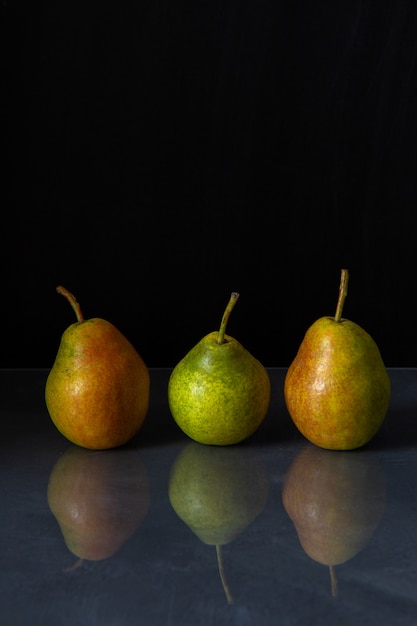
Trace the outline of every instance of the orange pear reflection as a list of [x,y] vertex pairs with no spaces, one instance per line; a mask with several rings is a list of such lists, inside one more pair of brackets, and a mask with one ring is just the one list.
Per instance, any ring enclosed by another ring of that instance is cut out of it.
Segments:
[[249,448],[239,447],[220,447],[191,442],[180,451],[172,466],[169,481],[169,497],[171,505],[178,516],[204,544],[216,546],[217,559],[220,577],[229,604],[233,603],[233,598],[225,576],[221,546],[232,541],[246,528],[251,524],[264,508],[267,502],[269,493],[269,480],[266,468],[259,458]]
[[294,524],[300,543],[307,555],[315,561],[328,566],[330,571],[332,596],[337,596],[337,581],[334,567],[348,561],[364,548],[375,531],[383,515],[386,497],[385,481],[382,469],[376,459],[363,451],[329,451],[309,444],[300,452],[291,465],[285,478],[282,495],[283,505],[288,515]]
[[73,569],[86,560],[93,561],[103,560],[115,554],[134,533],[148,514],[150,503],[150,485],[146,468],[136,451],[119,448],[114,450],[94,451],[73,445],[59,459],[51,471],[47,491],[48,504],[59,525],[67,547],[78,559],[74,565],[67,569]]

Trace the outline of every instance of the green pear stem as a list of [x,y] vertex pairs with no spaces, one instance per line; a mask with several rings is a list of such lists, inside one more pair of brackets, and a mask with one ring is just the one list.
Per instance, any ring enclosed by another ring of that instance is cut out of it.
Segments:
[[224,344],[224,336],[226,331],[226,327],[231,313],[239,297],[239,293],[235,292],[232,292],[228,303],[224,312],[219,331],[218,335],[217,344]]
[[336,597],[338,593],[338,583],[336,574],[334,566],[330,565],[329,568],[330,577],[331,583],[331,591],[332,597]]
[[345,300],[347,295],[347,289],[348,283],[349,273],[347,269],[341,269],[341,277],[339,290],[339,294],[335,316],[334,318],[336,322],[340,322],[342,318],[342,314]]
[[227,598],[228,604],[233,604],[234,602],[231,592],[226,579],[222,555],[222,550],[221,545],[217,544],[216,549],[217,559],[219,572],[222,584]]
[[80,306],[74,295],[62,286],[58,286],[56,289],[57,292],[62,295],[68,300],[76,315],[78,323],[84,323],[84,318]]

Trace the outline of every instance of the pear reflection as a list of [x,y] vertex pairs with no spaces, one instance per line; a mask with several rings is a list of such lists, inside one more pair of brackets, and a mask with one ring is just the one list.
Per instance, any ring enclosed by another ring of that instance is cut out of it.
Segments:
[[337,595],[337,581],[334,567],[352,558],[366,546],[382,518],[385,506],[386,493],[384,476],[381,468],[375,458],[359,451],[329,451],[309,444],[297,456],[288,470],[284,483],[282,497],[284,508],[295,526],[301,545],[309,557],[317,562],[328,566],[330,571],[332,595]]
[[137,452],[120,448],[116,450],[97,451],[89,450],[73,445],[59,459],[51,471],[47,491],[48,504],[58,523],[68,548],[78,559],[70,569],[80,565],[84,560],[95,561],[106,559],[115,554],[121,547],[135,532],[147,515],[150,504],[150,485],[146,468]]
[[226,580],[222,557],[221,546],[230,542],[252,523],[265,507],[269,493],[269,481],[266,468],[257,456],[247,448],[235,447],[217,447],[191,442],[184,447],[172,465],[169,482],[169,497],[171,505],[178,516],[202,542],[216,547],[217,557],[220,576],[228,602],[232,604],[233,598]]

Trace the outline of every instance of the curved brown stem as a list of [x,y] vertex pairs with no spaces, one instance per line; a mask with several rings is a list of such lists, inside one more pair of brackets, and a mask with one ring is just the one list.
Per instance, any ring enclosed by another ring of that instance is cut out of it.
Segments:
[[82,313],[81,308],[74,295],[61,285],[56,288],[57,292],[62,295],[68,300],[76,315],[78,323],[84,322],[84,318]]
[[223,315],[218,335],[217,343],[221,344],[224,343],[224,337],[228,320],[231,313],[239,297],[239,293],[235,292],[232,292],[228,303]]
[[341,321],[344,304],[347,294],[347,289],[348,283],[349,273],[347,269],[341,269],[341,277],[339,289],[339,294],[335,316],[334,318],[337,323]]

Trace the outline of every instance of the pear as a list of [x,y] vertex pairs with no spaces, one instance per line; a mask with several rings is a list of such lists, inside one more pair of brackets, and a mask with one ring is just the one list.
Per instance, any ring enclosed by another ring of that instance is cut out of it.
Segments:
[[123,448],[111,450],[93,451],[73,445],[58,459],[50,474],[47,490],[47,498],[50,509],[58,523],[68,549],[77,557],[76,566],[87,560],[97,561],[109,558],[117,552],[127,540],[131,538],[147,516],[150,505],[150,484],[146,468],[136,451]]
[[89,449],[105,449],[117,447],[129,441],[140,429],[148,412],[150,389],[150,377],[148,367],[132,345],[116,327],[106,320],[99,318],[84,320],[80,306],[73,295],[60,285],[56,290],[67,298],[76,314],[77,322],[69,326],[63,334],[55,361],[46,381],[45,392],[46,405],[51,418],[58,430],[71,442]]
[[232,292],[218,331],[211,332],[200,340],[175,367],[171,373],[168,385],[168,397],[171,413],[178,426],[191,438],[200,443],[211,445],[228,445],[241,442],[255,432],[263,421],[269,407],[271,388],[269,376],[264,366],[235,339],[224,332],[231,312],[239,297],[238,293]]
[[328,567],[330,571],[332,595],[337,595],[337,583],[335,567],[351,559],[367,545],[379,524],[384,513],[386,498],[385,478],[377,459],[360,451],[331,451],[308,444],[295,458],[285,476],[282,494],[282,499],[285,510],[295,526],[301,545],[308,556],[315,561]]
[[256,519],[265,507],[269,496],[269,477],[265,466],[253,451],[242,447],[224,447],[208,446],[192,441],[181,450],[171,467],[168,490],[171,505],[178,516],[203,543],[216,547],[219,572],[228,602],[232,604],[233,598],[226,580],[221,547],[232,541]]
[[320,447],[337,450],[355,449],[368,443],[379,430],[385,418],[390,403],[390,380],[378,347],[372,337],[356,323],[342,317],[343,306],[347,294],[348,270],[344,269],[341,273],[339,296],[335,316],[321,317],[312,324],[306,333],[296,356],[288,368],[284,383],[284,397],[289,414],[299,431],[311,442]]

